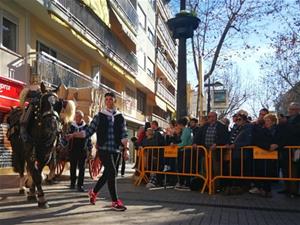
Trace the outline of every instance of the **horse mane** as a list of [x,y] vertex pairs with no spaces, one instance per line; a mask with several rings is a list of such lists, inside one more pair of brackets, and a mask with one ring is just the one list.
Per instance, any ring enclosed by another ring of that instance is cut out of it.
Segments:
[[71,100],[67,100],[67,103],[65,107],[62,112],[63,116],[62,115],[64,123],[66,124],[73,121],[75,116],[75,111],[76,109],[75,102]]
[[27,86],[26,88],[25,88],[21,91],[19,99],[20,101],[20,107],[23,111],[24,108],[27,95],[30,90]]

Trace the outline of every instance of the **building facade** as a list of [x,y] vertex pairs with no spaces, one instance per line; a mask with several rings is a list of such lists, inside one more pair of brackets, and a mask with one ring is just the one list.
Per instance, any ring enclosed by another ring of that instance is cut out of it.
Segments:
[[160,0],[100,0],[96,1],[86,0],[2,0],[0,4],[0,21],[2,29],[0,35],[0,75],[5,78],[28,84],[32,84],[44,81],[54,85],[63,84],[67,87],[83,88],[93,86],[102,92],[113,91],[117,97],[117,107],[126,117],[130,136],[134,136],[138,128],[147,121],[157,120],[161,126],[165,127],[175,111],[176,96],[177,52],[176,42],[172,39],[166,23],[171,14],[167,6]]

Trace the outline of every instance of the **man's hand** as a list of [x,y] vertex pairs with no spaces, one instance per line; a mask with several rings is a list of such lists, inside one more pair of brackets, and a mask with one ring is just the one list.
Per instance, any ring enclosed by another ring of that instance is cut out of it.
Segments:
[[234,149],[236,147],[234,146],[236,145],[233,144],[229,145],[230,150],[231,149]]
[[121,140],[122,145],[126,148],[128,149],[129,146],[127,145],[129,145],[128,140],[129,139],[125,138]]
[[214,145],[211,145],[210,150],[215,150],[216,148],[216,144],[212,144]]
[[73,138],[73,134],[67,134],[67,136],[66,134],[64,138],[68,141],[72,139]]
[[129,149],[128,148],[124,148],[123,155],[124,160],[127,161],[129,158]]
[[270,146],[270,150],[274,151],[275,150],[279,147],[277,144],[271,144]]

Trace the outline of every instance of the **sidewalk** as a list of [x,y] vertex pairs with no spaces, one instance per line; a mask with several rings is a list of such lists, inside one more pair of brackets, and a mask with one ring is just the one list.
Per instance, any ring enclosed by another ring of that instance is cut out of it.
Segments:
[[[106,187],[100,192],[100,197],[95,206],[89,204],[86,193],[79,193],[68,189],[69,184],[68,177],[64,174],[62,181],[55,185],[49,186],[43,186],[51,208],[47,209],[38,209],[37,204],[27,203],[24,196],[17,195],[17,188],[6,187],[0,190],[0,224],[6,225],[13,224],[57,224],[61,225],[86,224],[92,225],[97,224],[183,224],[224,225],[247,224],[252,225],[259,224],[282,225],[286,224],[291,225],[300,225],[300,198],[290,199],[283,195],[280,195],[274,192],[273,198],[264,198],[247,194],[232,196],[224,196],[220,194],[210,196],[206,193],[202,194],[195,192],[170,189],[157,188],[149,190],[142,186],[137,187],[133,185],[132,175],[132,171],[128,170],[125,177],[118,177],[118,187],[119,195],[129,209],[124,212],[115,212],[110,209],[110,201],[109,194]],[[91,188],[95,184],[86,173],[85,188]],[[8,179],[13,182],[12,175],[10,178],[1,176],[0,179],[1,184],[7,182]]]

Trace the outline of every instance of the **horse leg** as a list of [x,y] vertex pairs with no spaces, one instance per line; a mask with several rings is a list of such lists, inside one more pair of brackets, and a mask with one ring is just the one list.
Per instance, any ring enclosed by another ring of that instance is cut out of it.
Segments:
[[34,182],[32,182],[30,188],[29,187],[29,192],[27,194],[27,201],[32,202],[37,202],[36,194],[35,190],[35,186]]
[[20,160],[21,160],[20,165],[21,163],[20,168],[19,176],[20,174],[19,187],[19,194],[25,194],[25,189],[26,191],[25,184],[25,178],[24,174],[25,170],[25,159],[24,154],[20,155],[22,156]]
[[[49,208],[49,206],[44,194],[42,187],[42,169],[34,169],[32,176],[33,179],[37,189],[38,205],[38,207],[43,208]],[[42,168],[44,167],[39,167]]]
[[46,183],[49,184],[54,184],[55,173],[55,169],[54,160],[51,160],[48,165],[50,171],[48,175],[47,174]]
[[19,194],[20,194],[24,195],[25,193],[26,188],[25,187],[25,178],[24,173],[20,173],[19,177],[20,175],[19,184]]
[[33,173],[34,169],[34,168],[28,164],[27,165],[27,178],[25,182],[25,184],[28,188],[29,186],[29,192],[27,194],[27,200],[31,202],[37,202],[36,193],[36,189],[35,182],[33,177],[34,171]]

